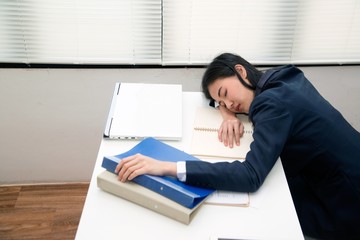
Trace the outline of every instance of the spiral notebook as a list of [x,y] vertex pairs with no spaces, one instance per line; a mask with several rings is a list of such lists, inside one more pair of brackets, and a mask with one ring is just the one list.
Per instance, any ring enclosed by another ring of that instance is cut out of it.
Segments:
[[244,133],[240,140],[240,147],[234,144],[234,148],[225,147],[223,143],[218,140],[218,130],[223,120],[220,111],[214,108],[208,107],[200,107],[197,108],[194,122],[192,140],[190,154],[201,157],[211,157],[216,158],[244,160],[248,151],[250,150],[250,145],[253,140],[252,133],[253,135],[253,129],[252,124],[247,116],[242,114],[236,115],[242,122],[244,126]]
[[[198,157],[205,161],[214,162],[226,161],[230,162],[235,160],[244,161],[247,153],[250,149],[250,144],[253,140],[252,134],[253,130],[252,124],[246,115],[239,115],[237,116],[242,122],[244,126],[244,133],[240,140],[240,146],[233,145],[235,146],[233,148],[225,147],[223,143],[218,140],[218,130],[223,120],[221,114],[217,109],[209,107],[197,107],[192,133],[193,132],[190,154]],[[226,191],[216,191],[210,195],[205,202],[207,204],[229,206],[233,206],[246,207],[250,206],[250,197],[249,193]]]

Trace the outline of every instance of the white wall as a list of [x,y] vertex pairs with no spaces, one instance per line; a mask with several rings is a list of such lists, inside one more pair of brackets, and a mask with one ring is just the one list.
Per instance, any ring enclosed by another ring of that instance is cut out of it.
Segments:
[[[200,91],[200,81],[204,69],[200,68],[156,69],[143,69],[136,69],[0,69],[0,184],[86,181],[90,180],[110,104],[114,84],[118,81],[129,82],[182,83],[184,91]],[[306,67],[302,68],[309,78],[323,95],[340,110],[354,127],[360,130],[360,98],[358,94],[360,90],[360,66],[345,66],[341,67]]]

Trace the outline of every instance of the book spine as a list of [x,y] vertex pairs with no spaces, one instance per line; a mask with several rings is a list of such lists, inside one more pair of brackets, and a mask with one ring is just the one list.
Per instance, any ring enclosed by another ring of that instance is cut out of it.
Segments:
[[102,167],[109,171],[110,172],[115,173],[116,166],[118,165],[118,162],[116,158],[110,157],[104,157],[102,163]]
[[133,179],[133,183],[134,182],[151,190],[161,195],[190,209],[194,207],[195,199],[194,197],[190,196],[185,193],[174,188],[168,185],[155,180],[158,177],[154,177],[147,175],[141,175]]
[[136,186],[135,187],[136,183],[128,182],[125,183],[119,182],[113,177],[105,173],[103,173],[97,176],[97,183],[98,187],[106,191],[115,195],[144,207],[180,222],[185,224],[189,224],[195,212],[194,210],[191,210],[179,205],[175,205],[178,203],[171,203],[170,200],[157,197],[151,193],[141,189],[141,186]]

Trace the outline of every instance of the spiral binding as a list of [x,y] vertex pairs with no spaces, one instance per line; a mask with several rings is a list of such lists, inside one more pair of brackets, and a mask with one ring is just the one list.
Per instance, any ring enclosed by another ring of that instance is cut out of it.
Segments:
[[[216,128],[210,128],[198,127],[194,127],[194,130],[197,131],[213,132],[217,132],[219,130]],[[244,130],[244,134],[253,134],[253,130]]]
[[219,129],[213,128],[209,128],[199,127],[195,127],[194,130],[199,131],[213,132],[217,132],[218,130]]

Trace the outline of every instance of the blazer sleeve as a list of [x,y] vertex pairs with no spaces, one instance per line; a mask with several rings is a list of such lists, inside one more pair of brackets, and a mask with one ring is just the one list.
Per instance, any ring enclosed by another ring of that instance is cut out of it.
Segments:
[[289,112],[283,104],[279,100],[274,97],[270,97],[265,94],[260,94],[254,100],[251,108],[250,117],[254,124],[254,131],[253,136],[254,140],[250,146],[250,151],[247,153],[245,162],[235,161],[230,163],[226,162],[211,163],[202,161],[190,161],[186,163],[186,183],[196,186],[221,190],[225,190],[245,192],[253,192],[258,190],[261,185],[279,157],[291,129],[292,118]]

